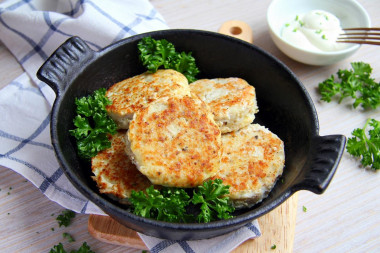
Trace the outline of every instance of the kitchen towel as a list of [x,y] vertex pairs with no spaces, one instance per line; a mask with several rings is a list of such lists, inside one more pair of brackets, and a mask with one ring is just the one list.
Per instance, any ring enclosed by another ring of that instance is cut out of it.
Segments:
[[[51,88],[36,77],[37,70],[52,53],[57,48],[65,41],[72,36],[79,36],[94,50],[99,50],[112,43],[124,38],[140,33],[157,30],[168,29],[166,22],[148,0],[45,0],[8,0],[0,3],[0,39],[20,63],[25,72],[14,80],[0,91],[0,164],[17,172],[33,183],[44,194],[51,200],[56,202],[63,207],[80,213],[104,215],[103,211],[87,199],[73,187],[64,174],[62,169],[56,160],[50,138],[50,116],[51,108],[55,98],[55,94]],[[239,230],[223,236],[207,240],[193,241],[173,241],[154,238],[140,234],[147,246],[154,252],[171,252],[181,248],[184,252],[227,252],[249,238],[260,236],[260,230],[256,220]]]

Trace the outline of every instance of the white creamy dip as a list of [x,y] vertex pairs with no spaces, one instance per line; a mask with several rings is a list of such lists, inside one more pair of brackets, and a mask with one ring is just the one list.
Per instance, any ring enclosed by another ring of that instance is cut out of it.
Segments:
[[337,38],[343,31],[341,27],[339,19],[331,13],[321,10],[314,10],[304,14],[298,15],[292,20],[285,24],[282,30],[281,36],[289,43],[298,48],[310,51],[325,52],[342,50],[348,47],[348,44],[340,43],[336,43]]

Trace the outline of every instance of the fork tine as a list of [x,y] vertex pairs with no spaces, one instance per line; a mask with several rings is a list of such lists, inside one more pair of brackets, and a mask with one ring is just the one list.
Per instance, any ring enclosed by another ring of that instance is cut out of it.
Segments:
[[350,32],[348,33],[341,33],[340,36],[344,36],[359,35],[371,35],[380,36],[380,33],[372,32]]
[[336,42],[343,43],[365,44],[376,45],[380,45],[380,33],[375,31],[380,31],[380,28],[374,27],[357,27],[355,28],[348,28],[342,29],[346,32],[341,34],[340,34]]
[[355,30],[370,31],[380,31],[380,28],[374,27],[357,27],[355,28],[345,28],[342,30],[349,31]]
[[335,41],[339,43],[344,43],[359,44],[377,45],[380,45],[380,42],[376,41],[368,41],[362,40],[364,41],[347,40],[337,40],[339,41]]
[[370,36],[349,36],[345,37],[339,37],[336,39],[341,40],[349,40],[347,39],[353,40],[357,39],[368,40],[380,40],[380,37]]

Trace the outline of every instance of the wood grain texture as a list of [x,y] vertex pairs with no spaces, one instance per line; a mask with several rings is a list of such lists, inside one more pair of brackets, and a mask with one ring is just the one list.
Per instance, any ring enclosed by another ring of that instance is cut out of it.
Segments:
[[[262,234],[259,238],[248,240],[236,248],[233,252],[236,253],[244,252],[248,253],[263,252],[272,252],[271,246],[276,245],[276,252],[293,252],[293,246],[298,198],[298,194],[296,193],[281,205],[258,220]],[[95,238],[101,241],[106,242],[111,244],[122,245],[139,249],[147,249],[145,245],[136,232],[121,225],[111,218],[107,216],[90,215],[88,222],[88,229],[90,234]]]
[[129,229],[118,223],[113,219],[108,216],[94,215],[90,215],[88,221],[88,230],[91,235],[95,238],[101,241],[113,244],[126,246],[130,247],[144,250],[148,249],[137,233],[136,231]]
[[248,240],[232,252],[235,253],[239,253],[241,252],[252,253],[261,252],[259,253],[273,252],[272,246],[275,246],[275,252],[282,253],[293,252],[293,246],[295,231],[295,226],[297,210],[298,197],[298,193],[296,193],[279,207],[258,219],[262,234],[259,238]]

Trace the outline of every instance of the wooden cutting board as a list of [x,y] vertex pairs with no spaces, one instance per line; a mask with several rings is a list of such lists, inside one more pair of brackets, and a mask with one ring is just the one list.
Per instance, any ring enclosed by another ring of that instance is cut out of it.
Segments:
[[[295,227],[298,196],[296,192],[294,195],[281,205],[258,220],[262,234],[259,238],[248,240],[239,246],[233,251],[234,253],[241,252],[251,253],[258,252],[292,252],[293,246]],[[127,246],[138,249],[146,250],[147,248],[136,232],[121,225],[111,218],[107,216],[90,215],[88,222],[88,230],[91,235],[101,241],[108,243]],[[274,251],[271,247],[276,244],[276,248]]]

